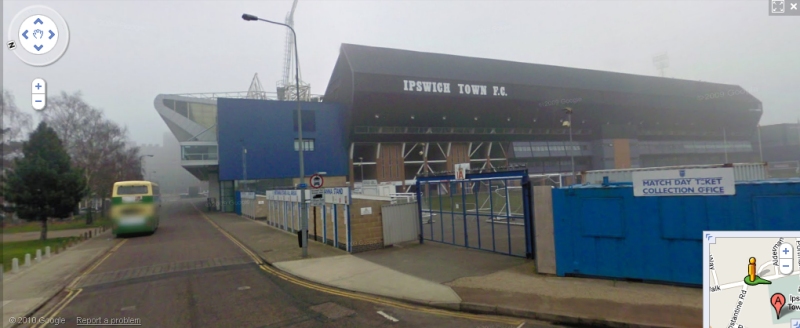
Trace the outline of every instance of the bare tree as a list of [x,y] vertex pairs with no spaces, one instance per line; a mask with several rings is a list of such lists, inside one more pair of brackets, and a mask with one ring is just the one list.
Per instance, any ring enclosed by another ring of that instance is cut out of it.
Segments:
[[23,112],[16,106],[15,99],[11,92],[4,89],[2,95],[2,126],[0,132],[2,135],[2,146],[3,168],[11,168],[13,164],[13,158],[21,154],[22,138],[31,130],[32,116]]
[[[103,200],[110,196],[111,187],[118,177],[117,172],[121,171],[123,165],[129,165],[126,157],[119,154],[127,154],[128,145],[127,136],[127,129],[105,118],[102,111],[89,105],[83,100],[80,91],[69,95],[63,91],[60,95],[51,99],[47,111],[42,111],[42,119],[50,125],[64,142],[65,147],[70,155],[75,166],[84,172],[89,195]],[[87,224],[91,223],[93,219],[90,211],[87,217]],[[105,213],[105,202],[101,204]]]

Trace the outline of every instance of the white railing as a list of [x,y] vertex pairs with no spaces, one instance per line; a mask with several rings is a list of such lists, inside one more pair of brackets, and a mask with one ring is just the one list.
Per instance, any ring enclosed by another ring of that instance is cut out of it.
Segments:
[[405,203],[414,202],[416,199],[416,194],[414,193],[390,193],[391,203],[392,204]]

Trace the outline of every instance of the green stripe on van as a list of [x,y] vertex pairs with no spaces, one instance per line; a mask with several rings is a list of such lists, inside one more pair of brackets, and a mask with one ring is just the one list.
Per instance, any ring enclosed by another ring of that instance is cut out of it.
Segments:
[[[154,196],[138,196],[142,198],[140,199],[142,200],[134,202],[130,202],[128,203],[135,204],[144,204],[153,203],[154,201]],[[123,198],[132,197],[138,197],[136,196],[118,196],[116,197],[112,197],[112,205],[115,205],[126,204],[126,202],[123,202]]]

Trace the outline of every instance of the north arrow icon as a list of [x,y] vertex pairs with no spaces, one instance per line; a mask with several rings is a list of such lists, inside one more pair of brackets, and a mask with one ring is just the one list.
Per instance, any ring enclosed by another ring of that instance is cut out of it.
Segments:
[[34,25],[38,24],[42,24],[43,26],[43,21],[39,18],[38,18],[34,21]]

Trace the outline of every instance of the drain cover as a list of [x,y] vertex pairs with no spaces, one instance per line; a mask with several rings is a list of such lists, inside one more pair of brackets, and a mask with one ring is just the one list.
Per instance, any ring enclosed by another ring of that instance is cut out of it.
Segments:
[[330,319],[334,320],[337,319],[355,314],[355,311],[344,307],[332,302],[327,302],[329,303],[325,303],[310,307],[310,309],[323,315]]

